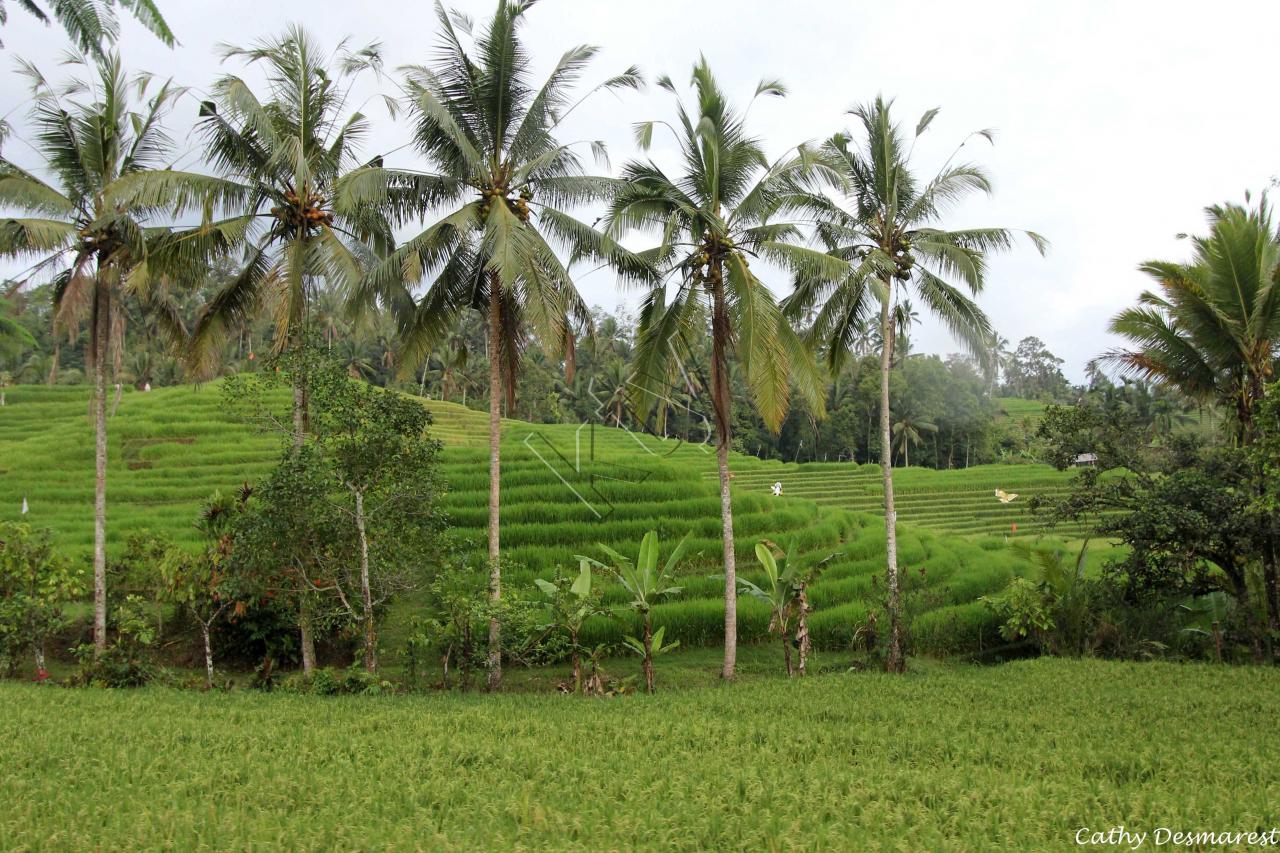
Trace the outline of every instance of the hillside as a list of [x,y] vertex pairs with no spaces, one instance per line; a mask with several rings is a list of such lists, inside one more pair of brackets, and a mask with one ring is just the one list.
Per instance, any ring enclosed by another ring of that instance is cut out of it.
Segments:
[[999,408],[998,416],[1010,419],[1023,425],[1030,431],[1034,431],[1043,417],[1046,406],[1043,402],[1013,397],[999,397],[995,400]]
[[[681,599],[660,606],[657,619],[688,644],[715,644],[720,634],[719,501],[710,448],[602,427],[506,422],[503,453],[503,546],[513,564],[507,582],[522,585],[583,553],[597,554],[596,542],[630,551],[646,530],[656,528],[667,543],[691,530],[696,538]],[[233,417],[216,386],[124,392],[110,427],[109,544],[114,553],[136,532],[152,530],[194,547],[196,512],[214,489],[228,490],[266,474],[279,451],[279,437],[254,433]],[[843,646],[881,597],[883,534],[878,517],[878,468],[831,464],[786,465],[735,455],[735,522],[741,571],[752,573],[757,540],[795,541],[813,560],[838,553],[813,593],[815,639],[823,646]],[[977,631],[990,626],[976,598],[1003,586],[1023,564],[1004,547],[1003,537],[964,535],[1002,533],[1018,522],[1020,534],[1036,530],[1022,502],[1003,507],[990,492],[997,487],[1029,493],[1062,489],[1064,475],[1034,466],[990,466],[951,473],[912,469],[898,472],[902,504],[901,559],[908,571],[908,591],[922,592],[915,632],[922,648],[949,644],[961,622]],[[92,445],[85,388],[13,387],[0,414],[0,519],[17,520],[24,496],[31,506],[27,521],[54,529],[58,544],[74,555],[88,556],[92,539]],[[443,502],[460,533],[480,551],[487,512],[486,415],[456,405],[431,401],[433,432],[445,444],[441,472],[450,489]],[[746,639],[764,635],[768,616],[761,602],[743,600],[740,627]],[[773,498],[767,487],[776,480],[784,481],[784,498]],[[611,636],[617,629],[603,624],[596,629]]]

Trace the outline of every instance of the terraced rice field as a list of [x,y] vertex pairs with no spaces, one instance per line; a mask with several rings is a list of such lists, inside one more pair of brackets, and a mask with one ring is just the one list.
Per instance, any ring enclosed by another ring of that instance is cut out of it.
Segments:
[[[656,529],[667,544],[691,530],[695,538],[679,597],[657,608],[657,621],[688,645],[713,645],[722,639],[719,497],[709,448],[597,426],[540,425],[508,420],[503,427],[503,552],[512,562],[506,583],[526,586],[582,553],[601,556],[597,542],[629,552],[648,529]],[[197,507],[215,489],[229,490],[265,475],[280,451],[280,437],[255,433],[228,410],[217,386],[125,392],[110,426],[109,549],[117,554],[129,536],[148,529],[195,547]],[[1063,487],[1064,476],[1029,466],[939,472],[911,469],[899,473],[902,514],[900,553],[915,604],[918,646],[941,651],[956,643],[957,632],[978,643],[995,642],[992,622],[976,599],[1003,586],[1026,567],[998,535],[1017,522],[1021,533],[1037,529],[1025,514],[1025,504],[998,505],[990,491],[997,486],[1022,492]],[[813,592],[815,638],[820,647],[844,647],[883,598],[883,531],[878,517],[878,469],[836,464],[783,465],[735,455],[735,515],[740,571],[754,577],[756,541],[796,542],[809,560],[835,555]],[[8,405],[0,410],[0,519],[17,519],[24,496],[31,505],[27,521],[54,529],[58,544],[71,554],[87,558],[92,544],[92,429],[87,417],[88,389],[21,386],[8,391]],[[479,564],[487,513],[487,416],[454,404],[428,402],[435,416],[434,434],[445,443],[440,472],[450,488],[443,502]],[[769,619],[764,604],[744,598],[738,615],[744,640],[764,637]],[[618,624],[603,621],[589,627],[588,636],[605,641],[619,638]],[[779,478],[786,484],[782,500],[769,495],[767,486]],[[412,614],[412,601],[393,613],[393,623]],[[621,602],[621,590],[610,590],[607,600]]]
[[1039,401],[1012,397],[995,398],[1001,415],[1008,418],[1022,423],[1032,430],[1038,425],[1044,414],[1045,404]]
[[[1067,493],[1073,472],[1060,472],[1047,465],[987,465],[944,471],[915,467],[894,469],[895,499],[901,523],[954,535],[969,536],[1026,536],[1051,532],[1064,537],[1080,536],[1084,530],[1077,524],[1063,524],[1052,530],[1045,519],[1032,513],[1028,502],[1035,496],[1055,497]],[[735,473],[734,483],[740,490],[770,496],[773,483],[783,483],[783,497],[796,497],[823,505],[861,513],[883,512],[883,486],[880,466],[843,463],[804,463],[797,465],[776,463],[755,465]],[[994,493],[999,489],[1019,496],[1008,504],[1001,503]]]

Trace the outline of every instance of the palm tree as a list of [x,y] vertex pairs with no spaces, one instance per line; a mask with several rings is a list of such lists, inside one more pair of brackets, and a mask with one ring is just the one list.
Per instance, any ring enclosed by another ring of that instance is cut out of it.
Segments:
[[[337,199],[337,184],[346,173],[364,164],[357,150],[370,125],[361,111],[343,115],[354,77],[366,72],[380,72],[381,58],[377,44],[350,51],[341,43],[332,57],[320,50],[306,31],[296,26],[247,48],[227,47],[223,56],[266,66],[266,99],[257,96],[246,81],[235,75],[222,76],[213,86],[210,100],[201,103],[199,131],[205,141],[207,159],[221,177],[206,194],[185,196],[184,207],[206,210],[216,204],[229,214],[225,220],[204,222],[189,233],[193,242],[206,242],[225,253],[242,248],[245,262],[202,311],[195,328],[193,354],[200,371],[210,374],[226,340],[264,308],[275,320],[275,352],[301,347],[311,326],[308,310],[320,279],[329,288],[352,288],[373,256],[388,253],[394,240],[386,220],[375,207]],[[294,439],[300,443],[307,427],[305,370],[294,379]],[[190,176],[188,172],[156,172],[139,181],[138,195],[144,198]]]
[[987,357],[983,362],[982,366],[988,382],[988,394],[994,394],[1002,376],[1011,358],[1012,353],[1009,349],[1010,341],[993,330],[986,345]]
[[[775,214],[788,212],[804,195],[795,189],[820,167],[804,148],[770,164],[759,140],[747,134],[743,113],[733,110],[704,57],[693,68],[694,102],[691,109],[680,99],[670,78],[659,79],[659,85],[677,97],[677,127],[663,123],[675,136],[684,160],[684,173],[671,177],[652,161],[632,161],[623,170],[623,187],[605,215],[611,235],[633,228],[656,230],[663,236],[660,246],[648,253],[663,276],[643,300],[631,383],[637,390],[637,409],[646,413],[670,383],[673,349],[681,348],[682,335],[706,336],[708,319],[712,349],[712,405],[716,419],[725,571],[725,652],[722,676],[733,678],[736,662],[736,571],[728,457],[732,440],[729,359],[731,349],[742,363],[747,386],[766,425],[776,432],[788,411],[792,381],[815,410],[821,411],[824,387],[809,354],[784,317],[770,291],[749,266],[758,257],[817,278],[838,276],[847,270],[844,262],[797,244],[801,234],[796,223],[771,221]],[[641,147],[650,145],[656,121],[636,126]],[[757,86],[756,96],[784,94],[779,83],[766,81]],[[667,280],[675,280],[675,293],[668,299]],[[710,303],[709,317],[702,307],[704,299]]]
[[[114,43],[120,33],[115,11],[116,0],[49,0],[50,13],[45,11],[36,0],[17,0],[17,6],[45,24],[50,24],[51,13],[80,50],[100,60],[106,58],[102,48],[103,43]],[[119,5],[132,13],[139,22],[169,47],[174,47],[175,37],[152,0],[118,0]],[[0,0],[0,25],[7,24],[7,12],[5,0]]]
[[[471,308],[486,316],[489,373],[490,457],[488,548],[491,599],[501,600],[499,514],[501,416],[503,401],[512,408],[523,347],[531,329],[548,353],[561,354],[569,317],[587,321],[589,314],[555,248],[568,249],[574,257],[607,261],[630,278],[643,280],[650,275],[647,263],[563,210],[566,205],[603,200],[613,191],[616,181],[585,176],[576,145],[557,141],[558,124],[583,101],[570,96],[597,49],[586,45],[566,51],[541,86],[534,83],[528,55],[518,33],[531,0],[500,0],[491,21],[471,40],[471,21],[436,4],[442,34],[433,64],[406,68],[405,90],[412,120],[414,145],[432,168],[426,173],[386,168],[379,163],[355,172],[343,185],[344,198],[386,208],[399,224],[431,215],[431,225],[410,239],[364,279],[362,299],[380,298],[399,310],[402,344],[401,371],[411,375]],[[501,625],[495,616],[489,631],[489,687],[496,690],[501,680]],[[587,92],[639,87],[641,78],[633,67]],[[407,290],[425,279],[435,279],[413,306]],[[590,145],[599,156],[605,150],[598,141]]]
[[[119,366],[127,299],[134,298],[174,340],[184,332],[167,290],[194,277],[200,268],[198,252],[188,247],[178,251],[174,232],[156,223],[185,195],[203,190],[203,179],[169,182],[165,190],[141,200],[128,191],[132,181],[166,160],[173,148],[161,122],[183,90],[165,82],[148,97],[155,81],[148,75],[127,76],[117,55],[110,55],[96,62],[96,79],[74,81],[57,90],[33,66],[24,67],[33,84],[32,120],[35,144],[51,176],[49,183],[0,156],[0,205],[32,215],[28,218],[11,218],[0,224],[0,256],[38,259],[24,274],[27,280],[44,277],[54,283],[56,324],[66,328],[86,312],[90,319],[89,366],[94,375],[93,411],[95,434],[94,643],[98,654],[106,647],[106,392],[109,361]],[[146,100],[138,110],[130,106],[133,93]]]
[[1280,340],[1280,247],[1265,194],[1253,208],[1230,204],[1208,208],[1210,235],[1193,238],[1192,262],[1148,261],[1139,268],[1155,280],[1159,290],[1141,293],[1137,305],[1115,315],[1109,330],[1131,341],[1133,348],[1115,348],[1101,355],[1099,362],[1118,367],[1122,374],[1171,386],[1191,399],[1223,403],[1236,413],[1238,439],[1247,444],[1254,436],[1254,410],[1272,376],[1274,359]]
[[899,419],[892,427],[892,435],[897,439],[897,452],[903,457],[904,467],[910,467],[909,456],[909,446],[919,446],[922,440],[922,433],[934,434],[938,433],[938,427],[931,422],[920,420],[909,414],[901,414]]
[[[821,304],[810,333],[826,345],[830,366],[837,371],[852,345],[858,322],[873,316],[878,307],[881,333],[881,392],[880,409],[881,461],[884,490],[887,561],[888,610],[891,626],[886,668],[897,673],[905,670],[892,469],[892,443],[889,392],[893,354],[895,309],[910,293],[926,310],[938,316],[969,350],[984,358],[991,331],[987,317],[965,291],[975,296],[983,287],[987,253],[1010,248],[1016,233],[1003,228],[943,229],[938,223],[952,205],[974,192],[990,193],[990,180],[978,166],[947,162],[933,178],[922,183],[911,170],[911,146],[890,115],[891,102],[878,97],[874,103],[852,109],[865,135],[865,145],[856,149],[849,134],[836,134],[823,147],[827,159],[838,166],[849,197],[850,210],[821,196],[813,204],[826,206],[819,215],[817,234],[833,256],[849,262],[852,272],[836,283],[801,277],[787,307],[795,312]],[[916,139],[926,130],[937,109],[927,111],[915,128]],[[1046,241],[1034,233],[1025,232],[1043,253]],[[976,134],[991,138],[989,130]]]
[[[1222,403],[1235,413],[1237,442],[1248,445],[1256,439],[1255,411],[1271,378],[1280,338],[1280,244],[1265,193],[1253,208],[1230,204],[1208,207],[1209,235],[1192,239],[1192,262],[1150,261],[1139,267],[1156,281],[1160,290],[1141,293],[1138,305],[1121,311],[1112,321],[1109,330],[1131,341],[1133,349],[1113,348],[1098,360],[1118,367],[1122,373],[1171,386],[1195,401]],[[1269,538],[1264,542],[1263,571],[1269,623],[1272,630],[1280,630],[1280,582],[1275,545]]]
[[10,300],[0,297],[0,357],[15,358],[21,355],[25,350],[36,346],[36,341],[29,331],[12,315],[17,312],[12,309]]
[[895,306],[894,315],[894,325],[896,337],[895,347],[899,354],[899,365],[910,354],[910,338],[911,328],[921,322],[919,312],[915,310],[909,298],[905,298]]

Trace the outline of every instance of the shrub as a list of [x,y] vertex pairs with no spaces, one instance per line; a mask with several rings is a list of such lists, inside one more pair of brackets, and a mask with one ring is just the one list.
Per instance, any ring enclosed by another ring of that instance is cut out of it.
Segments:
[[358,663],[345,669],[325,668],[318,668],[309,676],[299,673],[290,676],[281,682],[280,691],[323,696],[346,695],[379,695],[394,691],[396,687],[393,683],[367,671],[363,666]]
[[945,607],[920,614],[911,622],[911,637],[916,654],[937,655],[980,655],[986,651],[1006,645],[999,634],[1003,619],[982,602],[974,601],[969,603]]
[[99,687],[116,688],[140,687],[157,678],[163,671],[151,661],[151,651],[157,635],[149,610],[149,604],[138,595],[128,595],[112,614],[116,635],[114,640],[101,655],[95,656],[92,645],[81,645],[72,651],[80,661],[80,669],[72,683]]

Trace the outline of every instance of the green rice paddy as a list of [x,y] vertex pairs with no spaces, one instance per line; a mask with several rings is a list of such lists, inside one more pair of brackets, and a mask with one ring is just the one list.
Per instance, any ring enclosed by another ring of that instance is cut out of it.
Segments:
[[254,693],[204,694],[153,688],[136,691],[72,690],[0,683],[0,847],[5,849],[584,850],[1066,850],[1081,829],[1253,831],[1275,826],[1280,787],[1280,740],[1270,736],[1280,676],[1275,669],[1041,659],[995,667],[929,664],[902,678],[875,673],[831,674],[798,681],[762,677],[749,682],[603,700],[547,694],[319,697]]
[[[513,567],[505,576],[507,585],[526,586],[582,553],[597,554],[597,542],[630,552],[646,530],[656,529],[666,542],[692,531],[694,539],[679,598],[659,605],[654,617],[686,645],[717,645],[722,639],[719,499],[712,452],[704,446],[601,427],[504,422],[502,542]],[[955,643],[939,626],[968,631],[979,647],[998,643],[990,615],[972,602],[1000,588],[1027,566],[1005,545],[1015,523],[1023,539],[1043,530],[1025,509],[1030,494],[1062,491],[1068,476],[1041,466],[988,466],[960,471],[902,469],[896,472],[901,515],[900,552],[924,651],[945,651]],[[264,476],[279,454],[280,438],[255,432],[229,410],[217,385],[124,392],[109,427],[108,548],[117,553],[130,536],[147,530],[194,547],[199,540],[194,524],[199,506],[214,489],[229,490]],[[843,648],[883,598],[883,524],[879,517],[879,468],[836,464],[787,465],[734,455],[735,524],[740,571],[754,578],[756,541],[794,542],[813,560],[836,554],[812,592],[814,640],[820,648]],[[0,410],[0,519],[17,519],[24,497],[30,509],[27,521],[54,529],[57,543],[73,556],[88,557],[92,544],[92,437],[86,388],[22,386],[8,390],[8,405]],[[440,471],[450,490],[443,500],[456,528],[479,556],[487,515],[487,415],[454,404],[427,402],[435,417],[433,434],[445,444]],[[740,633],[746,642],[767,634],[768,610],[754,598],[740,601]],[[617,640],[624,629],[603,619],[587,628],[590,639]],[[397,606],[386,636],[397,637],[396,623],[412,617],[412,600]],[[1015,504],[1001,505],[991,493],[997,487],[1021,493]],[[767,487],[781,479],[784,497],[774,498]]]

